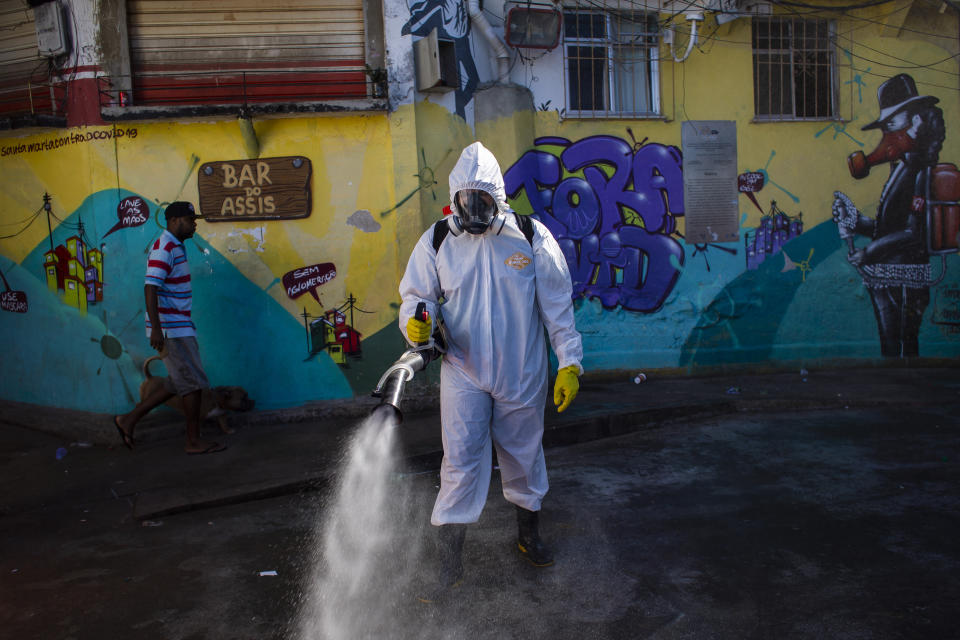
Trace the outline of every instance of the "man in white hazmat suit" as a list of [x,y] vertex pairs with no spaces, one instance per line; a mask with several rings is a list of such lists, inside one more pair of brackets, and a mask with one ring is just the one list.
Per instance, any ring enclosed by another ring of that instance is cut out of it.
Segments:
[[578,391],[583,346],[574,322],[571,278],[559,245],[544,225],[531,219],[523,221],[508,207],[501,170],[493,154],[477,141],[464,149],[449,178],[452,215],[446,219],[438,250],[434,225],[422,235],[411,255],[399,289],[402,300],[399,317],[401,330],[411,345],[427,341],[431,333],[430,323],[414,317],[417,304],[424,301],[429,315],[435,318],[438,304],[446,325],[447,350],[441,368],[441,408],[443,455],[440,489],[430,522],[439,528],[441,570],[437,596],[458,583],[462,575],[461,552],[467,525],[478,520],[487,497],[492,467],[492,446],[496,446],[504,497],[517,507],[520,554],[538,567],[553,564],[552,553],[539,537],[538,513],[548,486],[542,441],[548,362],[543,330],[545,326],[560,365],[553,395],[559,411],[566,409]]

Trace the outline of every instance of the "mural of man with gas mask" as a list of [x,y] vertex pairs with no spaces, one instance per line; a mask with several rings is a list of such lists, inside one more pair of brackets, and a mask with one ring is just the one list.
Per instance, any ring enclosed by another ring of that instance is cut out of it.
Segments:
[[[882,190],[876,216],[874,220],[861,214],[845,194],[836,191],[832,212],[841,237],[848,241],[848,261],[861,275],[871,297],[877,321],[882,355],[886,357],[914,357],[918,355],[918,337],[923,315],[930,299],[931,271],[927,241],[927,199],[930,192],[931,170],[936,165],[945,136],[944,119],[936,97],[919,95],[913,77],[901,73],[878,87],[879,117],[861,130],[881,129],[883,136],[877,148],[867,156],[860,150],[848,156],[849,171],[855,179],[866,178],[872,166],[890,163],[890,174]],[[854,244],[855,235],[870,237],[870,242],[859,249]]]

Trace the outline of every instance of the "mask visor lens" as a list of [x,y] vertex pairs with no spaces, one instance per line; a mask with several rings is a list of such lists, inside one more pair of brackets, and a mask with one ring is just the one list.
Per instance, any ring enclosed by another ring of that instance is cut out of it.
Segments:
[[484,191],[474,190],[465,190],[457,194],[458,207],[464,223],[469,226],[481,226],[486,227],[492,221],[496,211],[496,206],[492,197]]

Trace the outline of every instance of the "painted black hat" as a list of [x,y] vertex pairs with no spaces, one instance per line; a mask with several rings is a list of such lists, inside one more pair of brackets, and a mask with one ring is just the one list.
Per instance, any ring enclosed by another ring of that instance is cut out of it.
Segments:
[[164,211],[165,217],[168,220],[177,217],[198,217],[198,216],[192,203],[183,201],[176,201],[169,204]]
[[878,102],[881,110],[880,115],[875,121],[863,126],[861,130],[875,129],[892,116],[910,104],[924,102],[931,104],[937,103],[939,99],[933,96],[919,96],[913,77],[907,74],[900,74],[881,84],[878,89]]

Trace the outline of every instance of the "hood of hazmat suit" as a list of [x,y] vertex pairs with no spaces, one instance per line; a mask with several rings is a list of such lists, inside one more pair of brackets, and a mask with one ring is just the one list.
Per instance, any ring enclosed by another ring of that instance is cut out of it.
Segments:
[[[461,189],[479,189],[492,195],[500,211],[486,230],[478,234],[467,233],[453,225],[437,251],[433,247],[433,224],[426,230],[413,250],[400,285],[401,305],[399,322],[402,333],[419,302],[425,302],[432,318],[439,307],[446,324],[448,343],[441,370],[441,406],[446,458],[441,472],[442,486],[432,522],[476,522],[487,493],[482,477],[469,488],[472,469],[484,467],[473,458],[489,446],[491,431],[501,450],[500,460],[506,498],[528,510],[537,510],[547,486],[540,441],[547,384],[547,352],[543,337],[545,327],[561,368],[574,365],[581,371],[582,344],[574,323],[571,277],[559,245],[545,226],[535,219],[532,243],[523,235],[507,202],[501,170],[493,154],[476,141],[465,149],[449,177],[451,202]],[[515,475],[518,484],[508,491],[508,480]],[[512,469],[504,469],[504,459],[513,458]]]
[[457,211],[455,196],[460,190],[478,190],[485,191],[493,197],[499,211],[504,212],[513,211],[507,204],[503,177],[498,162],[491,152],[479,142],[475,142],[464,149],[449,177],[449,184],[451,207],[452,211]]

